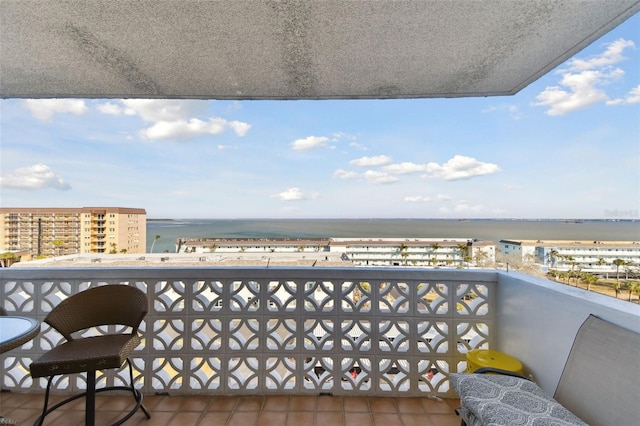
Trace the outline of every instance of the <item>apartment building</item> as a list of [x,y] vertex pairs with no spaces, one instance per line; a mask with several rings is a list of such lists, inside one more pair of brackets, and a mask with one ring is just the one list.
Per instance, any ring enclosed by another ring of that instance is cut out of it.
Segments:
[[[500,240],[499,245],[502,254],[509,256],[514,256],[523,260],[528,260],[540,264],[549,268],[562,271],[577,270],[603,275],[614,273],[622,266],[626,268],[633,268],[640,265],[640,241],[574,241],[556,240],[552,241],[530,240]],[[618,266],[614,263],[619,258],[623,263]]]
[[83,207],[81,208],[0,208],[0,252],[27,252],[31,258],[86,253],[146,253],[146,213],[145,209],[112,207]]
[[304,255],[306,253],[324,253],[327,258],[331,255],[339,255],[342,260],[358,266],[420,266],[443,267],[462,267],[470,265],[482,267],[492,267],[495,262],[495,243],[468,239],[394,238],[366,238],[362,239],[348,238],[308,239],[228,239],[210,238],[198,239],[189,238],[177,240],[176,253],[214,253],[274,254],[295,253]]
[[463,267],[468,266],[493,267],[495,263],[495,243],[470,239],[402,238],[368,238],[364,239],[342,238],[332,238],[330,243],[331,251],[344,251],[350,260],[356,265],[369,266],[419,266],[442,267]]

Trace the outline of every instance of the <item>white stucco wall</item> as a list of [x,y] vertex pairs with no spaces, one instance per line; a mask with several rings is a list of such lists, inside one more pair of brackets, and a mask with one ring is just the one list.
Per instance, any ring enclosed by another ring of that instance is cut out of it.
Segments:
[[497,349],[514,356],[522,361],[527,371],[532,373],[538,384],[550,394],[554,394],[576,334],[580,326],[590,314],[640,333],[640,305],[592,292],[515,272],[499,272],[496,297]]

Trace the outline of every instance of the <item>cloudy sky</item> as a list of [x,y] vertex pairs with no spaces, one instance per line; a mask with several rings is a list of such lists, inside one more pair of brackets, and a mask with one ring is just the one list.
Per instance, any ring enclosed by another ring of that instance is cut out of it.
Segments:
[[457,99],[322,101],[240,101],[114,100],[1,100],[0,137],[0,202],[3,207],[64,207],[109,206],[145,208],[150,218],[640,218],[640,48],[640,16],[634,17],[513,97]]

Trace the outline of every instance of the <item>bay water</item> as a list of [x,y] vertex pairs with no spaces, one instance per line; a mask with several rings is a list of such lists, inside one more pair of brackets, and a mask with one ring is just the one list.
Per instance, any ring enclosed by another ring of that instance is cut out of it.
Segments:
[[[624,241],[640,241],[640,221],[634,220],[549,220],[451,219],[161,219],[148,219],[147,224],[147,252],[150,252],[152,244],[154,254],[163,252],[174,253],[178,238],[367,238],[457,238],[474,239],[497,242],[503,239],[520,240]],[[157,234],[159,239],[153,243]]]

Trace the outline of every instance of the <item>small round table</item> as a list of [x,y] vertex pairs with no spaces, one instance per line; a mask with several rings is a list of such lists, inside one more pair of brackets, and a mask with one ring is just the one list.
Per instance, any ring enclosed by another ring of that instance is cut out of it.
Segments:
[[34,319],[20,316],[0,316],[0,354],[21,346],[31,340],[39,334],[40,330],[40,322]]

